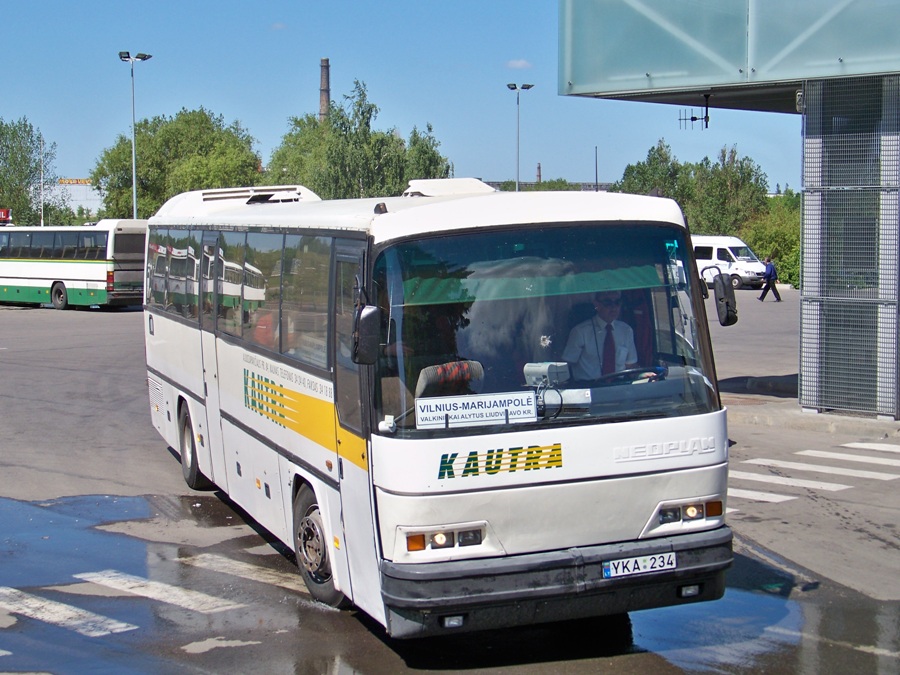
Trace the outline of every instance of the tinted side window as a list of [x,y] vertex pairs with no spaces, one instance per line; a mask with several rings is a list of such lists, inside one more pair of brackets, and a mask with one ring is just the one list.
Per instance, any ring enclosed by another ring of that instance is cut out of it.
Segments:
[[72,259],[75,257],[78,243],[78,232],[56,232],[54,239],[53,257],[63,259]]
[[733,258],[728,250],[724,248],[717,248],[717,259],[721,261],[728,262],[733,262]]
[[93,232],[81,232],[79,235],[79,250],[77,254],[77,258],[90,259],[106,259],[107,232],[103,231],[95,231]]
[[10,257],[17,258],[27,257],[30,255],[31,233],[25,232],[11,232],[9,241],[10,247]]
[[695,257],[699,260],[712,260],[712,246],[696,246],[694,249]]
[[9,257],[9,234],[6,232],[0,232],[0,257]]
[[154,228],[150,232],[147,255],[146,302],[149,306],[165,307],[167,260],[167,243],[168,235],[167,230]]
[[297,235],[286,235],[282,283],[282,305],[281,346],[282,352],[313,366],[324,368],[328,367],[327,348],[328,314],[328,293],[332,242],[331,238]]
[[244,262],[246,233],[242,232],[223,232],[220,239],[220,256],[218,260],[217,271],[218,304],[217,311],[217,327],[219,331],[240,337],[242,320],[242,289],[244,273],[243,266]]
[[51,230],[48,232],[35,232],[32,234],[31,249],[31,257],[38,258],[52,258],[54,234]]
[[279,351],[279,330],[280,290],[284,234],[252,232],[247,235],[243,305],[244,309],[243,336],[245,340],[274,351]]
[[166,308],[169,312],[181,316],[188,316],[188,281],[193,272],[193,264],[189,256],[190,234],[187,229],[170,229],[167,248],[167,270],[166,293],[167,301]]

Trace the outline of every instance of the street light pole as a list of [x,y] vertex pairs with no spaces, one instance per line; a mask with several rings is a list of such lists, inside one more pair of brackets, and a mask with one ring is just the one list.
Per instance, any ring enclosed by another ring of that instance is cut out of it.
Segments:
[[133,218],[137,219],[138,216],[137,205],[136,154],[135,107],[134,80],[134,61],[145,61],[153,57],[149,54],[139,53],[132,57],[128,51],[123,51],[118,53],[121,61],[130,63],[131,73],[132,122],[132,170],[133,192]]
[[520,135],[520,91],[530,89],[535,85],[531,84],[526,84],[518,85],[514,83],[509,83],[506,87],[516,92],[517,122],[516,147],[516,192],[519,192],[519,170],[520,164],[519,157]]

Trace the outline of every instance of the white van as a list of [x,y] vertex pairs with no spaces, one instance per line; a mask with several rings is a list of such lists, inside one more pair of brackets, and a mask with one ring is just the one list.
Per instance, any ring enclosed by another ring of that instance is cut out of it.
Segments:
[[711,284],[716,273],[715,270],[705,268],[717,267],[721,273],[731,277],[732,286],[736,289],[746,286],[759,289],[764,285],[765,266],[744,241],[734,236],[711,236],[695,235],[691,237],[698,271],[707,283]]

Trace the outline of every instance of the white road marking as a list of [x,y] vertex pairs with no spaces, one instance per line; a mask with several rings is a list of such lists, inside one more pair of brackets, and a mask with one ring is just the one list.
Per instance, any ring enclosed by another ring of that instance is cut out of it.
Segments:
[[856,645],[848,642],[832,640],[821,636],[808,633],[803,633],[787,629],[777,626],[768,626],[763,629],[772,633],[784,635],[789,637],[806,639],[827,644],[834,645],[881,657],[894,658],[900,658],[900,652],[872,646],[864,645]]
[[200,592],[182,588],[168,584],[122,573],[115,570],[107,570],[95,573],[86,573],[74,575],[78,579],[119,590],[206,614],[242,608],[243,604],[235,603]]
[[727,493],[728,497],[733,497],[765,502],[778,503],[796,499],[795,496],[782,495],[770,493],[754,491],[732,488],[728,488]]
[[308,595],[306,587],[298,573],[286,573],[274,570],[212,554],[201,554],[196,556],[178,559],[182,563],[201,568],[283,588]]
[[794,454],[827,459],[834,459],[853,462],[874,464],[884,466],[900,467],[900,459],[895,459],[879,457],[868,457],[851,454],[812,450],[804,450]]
[[900,445],[877,443],[854,442],[852,443],[847,443],[842,446],[853,449],[858,449],[880,451],[885,452],[900,453]]
[[45,599],[9,587],[0,587],[0,605],[10,612],[77,632],[87,637],[100,637],[112,634],[135,630],[138,626],[119,621],[65,604]]
[[887,473],[820,465],[760,458],[758,459],[746,460],[741,463],[775,467],[843,476],[887,481],[900,478],[900,475]]
[[853,486],[817,481],[812,481],[785,477],[752,473],[730,470],[728,476],[740,479],[796,487],[822,490],[827,491],[838,491],[851,488]]

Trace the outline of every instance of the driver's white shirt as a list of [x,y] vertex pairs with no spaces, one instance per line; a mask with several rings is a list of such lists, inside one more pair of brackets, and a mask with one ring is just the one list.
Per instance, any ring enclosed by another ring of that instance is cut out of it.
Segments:
[[[569,363],[572,376],[574,380],[596,380],[602,376],[602,355],[607,323],[595,315],[593,318],[577,325],[572,329],[562,356],[563,360]],[[614,341],[616,346],[615,371],[623,371],[627,364],[636,364],[638,359],[634,340],[633,329],[624,321],[614,320],[612,324]]]

